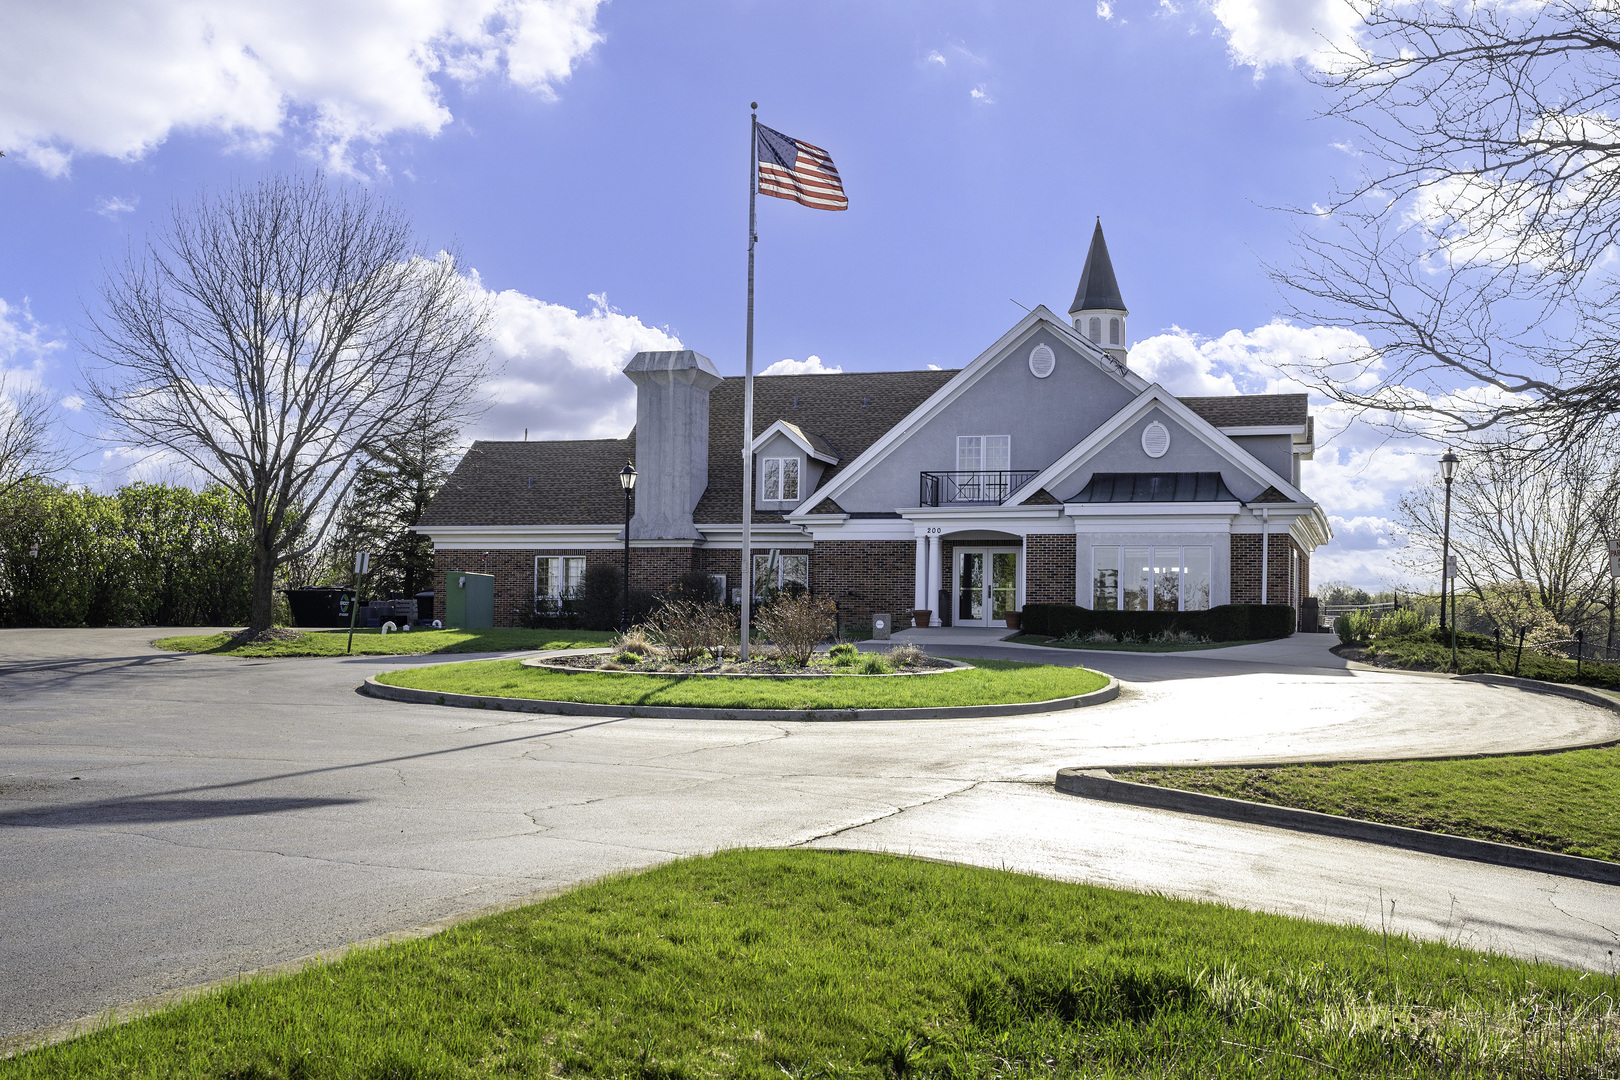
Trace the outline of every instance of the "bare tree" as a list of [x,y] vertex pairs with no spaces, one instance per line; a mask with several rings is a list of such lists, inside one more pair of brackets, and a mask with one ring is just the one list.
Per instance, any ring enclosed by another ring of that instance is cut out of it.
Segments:
[[25,387],[15,374],[0,370],[0,503],[5,503],[5,497],[25,481],[50,476],[61,464],[61,443],[54,432],[55,398],[45,387]]
[[[1459,586],[1485,604],[1497,592],[1527,587],[1535,603],[1566,626],[1591,625],[1612,613],[1613,595],[1604,542],[1620,514],[1620,474],[1599,447],[1587,444],[1571,447],[1552,461],[1533,461],[1526,454],[1500,445],[1475,448],[1454,480],[1450,547],[1458,559]],[[1407,493],[1399,502],[1399,515],[1410,540],[1402,560],[1415,576],[1431,578],[1438,585],[1444,509],[1444,485],[1435,479]]]
[[1620,289],[1609,265],[1620,225],[1620,8],[1596,0],[1548,0],[1533,4],[1459,4],[1444,0],[1370,0],[1356,43],[1343,46],[1317,76],[1334,100],[1327,114],[1355,125],[1362,172],[1304,220],[1294,266],[1274,270],[1296,318],[1356,329],[1371,343],[1360,355],[1305,365],[1301,371],[1324,391],[1346,402],[1462,433],[1513,428],[1519,438],[1562,445],[1607,428],[1620,402]]
[[450,253],[418,254],[408,222],[398,210],[365,190],[334,186],[317,176],[275,178],[175,205],[162,232],[110,274],[103,288],[104,314],[93,318],[88,350],[102,362],[88,385],[93,399],[124,440],[171,450],[242,500],[252,520],[253,596],[250,630],[269,628],[276,568],[315,550],[354,479],[358,460],[424,422],[444,427],[465,421],[484,370],[487,311]]

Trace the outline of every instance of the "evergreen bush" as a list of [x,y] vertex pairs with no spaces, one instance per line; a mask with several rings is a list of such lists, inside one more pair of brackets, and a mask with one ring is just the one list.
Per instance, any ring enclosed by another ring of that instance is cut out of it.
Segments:
[[1295,608],[1286,605],[1230,604],[1198,611],[1097,611],[1069,604],[1026,604],[1023,610],[1023,628],[1025,632],[1057,638],[1073,635],[1080,639],[1100,630],[1118,639],[1131,638],[1144,640],[1171,633],[1184,633],[1217,642],[1285,637],[1292,634],[1297,624]]

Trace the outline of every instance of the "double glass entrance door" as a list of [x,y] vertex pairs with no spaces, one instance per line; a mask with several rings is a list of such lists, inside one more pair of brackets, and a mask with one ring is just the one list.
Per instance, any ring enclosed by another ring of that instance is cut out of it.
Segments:
[[958,625],[994,625],[1003,621],[1007,613],[1016,610],[1016,598],[1019,552],[1015,550],[979,549],[959,549],[955,553],[956,608],[953,621]]

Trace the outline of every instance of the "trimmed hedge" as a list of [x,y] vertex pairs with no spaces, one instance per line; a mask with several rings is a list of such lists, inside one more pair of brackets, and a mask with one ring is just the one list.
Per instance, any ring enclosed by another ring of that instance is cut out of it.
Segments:
[[1081,636],[1100,630],[1117,636],[1145,638],[1168,632],[1187,632],[1216,642],[1290,637],[1298,624],[1294,607],[1286,605],[1230,604],[1199,611],[1098,611],[1067,604],[1026,604],[1022,613],[1022,627],[1025,632],[1059,638],[1075,632]]

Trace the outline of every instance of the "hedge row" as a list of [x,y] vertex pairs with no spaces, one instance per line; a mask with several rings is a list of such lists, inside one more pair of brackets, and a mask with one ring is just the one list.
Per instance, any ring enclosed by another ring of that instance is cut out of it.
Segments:
[[1058,638],[1071,634],[1083,636],[1099,630],[1121,637],[1145,638],[1168,632],[1186,632],[1215,641],[1257,640],[1289,636],[1295,631],[1297,620],[1295,609],[1287,605],[1229,604],[1198,611],[1096,611],[1070,604],[1026,604],[1022,613],[1022,627],[1025,632]]

